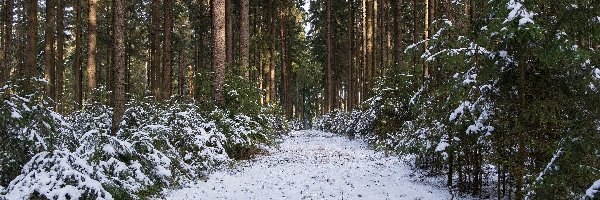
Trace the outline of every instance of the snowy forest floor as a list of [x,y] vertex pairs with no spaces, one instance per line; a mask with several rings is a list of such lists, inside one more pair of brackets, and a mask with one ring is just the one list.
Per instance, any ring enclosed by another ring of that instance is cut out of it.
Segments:
[[350,140],[345,137],[319,131],[296,131],[289,134],[279,146],[270,150],[268,154],[240,164],[228,170],[219,171],[210,175],[207,180],[196,183],[177,190],[169,191],[164,193],[167,199],[378,199],[450,199],[450,195],[447,189],[434,186],[418,181],[410,168],[396,156],[386,156],[381,152],[377,152],[368,148],[367,144],[358,140]]

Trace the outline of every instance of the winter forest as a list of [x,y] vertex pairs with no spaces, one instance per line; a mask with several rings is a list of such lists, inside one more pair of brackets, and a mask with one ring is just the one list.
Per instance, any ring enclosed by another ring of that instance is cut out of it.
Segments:
[[595,0],[0,0],[0,200],[37,199],[440,199],[600,199],[600,1]]

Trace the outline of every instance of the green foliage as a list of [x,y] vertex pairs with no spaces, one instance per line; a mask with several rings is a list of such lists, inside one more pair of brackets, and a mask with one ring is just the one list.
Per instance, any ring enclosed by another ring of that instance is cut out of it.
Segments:
[[22,96],[12,92],[15,91],[20,91],[20,87],[8,85],[0,88],[0,98],[3,100],[0,103],[0,141],[4,141],[4,145],[0,145],[0,185],[5,186],[20,173],[21,167],[34,155],[43,151],[49,151],[59,149],[73,149],[75,145],[75,138],[69,134],[70,128],[61,116],[52,110],[49,105],[50,100],[37,93]]
[[[420,67],[410,66],[407,61],[383,79],[373,91],[374,97],[363,103],[362,109],[349,113],[332,113],[317,121],[317,127],[345,134],[361,136],[379,149],[412,155],[415,166],[433,175],[445,174],[451,189],[485,198],[502,197],[507,194],[496,191],[495,185],[514,185],[520,171],[524,172],[524,193],[528,199],[567,199],[590,198],[591,185],[600,178],[599,134],[600,110],[597,101],[600,96],[598,88],[600,77],[600,62],[597,50],[593,45],[599,43],[600,32],[597,17],[598,6],[591,2],[569,2],[497,0],[487,3],[482,15],[472,23],[466,23],[462,17],[451,22],[444,19],[434,21],[436,33],[429,38],[427,50],[421,55],[419,48],[423,43],[411,44],[407,49],[407,58],[416,54],[432,68],[432,79],[423,81],[409,73],[421,74]],[[520,139],[524,143],[523,161],[519,160]],[[358,133],[361,126],[366,128],[366,133]],[[520,69],[524,69],[524,77],[520,77]],[[523,102],[519,100],[519,94],[524,94]],[[493,180],[492,186],[485,184]],[[519,139],[521,132],[525,138]]]
[[259,100],[261,97],[261,93],[256,82],[248,80],[240,76],[231,75],[226,78],[224,88],[224,92],[225,104],[224,109],[228,110],[234,114],[239,114],[243,113],[252,116],[259,115],[261,107]]
[[[59,114],[53,112],[40,103],[14,95],[6,95],[5,106],[1,106],[3,115],[12,116],[4,119],[2,125],[8,129],[7,136],[16,136],[10,140],[27,150],[25,155],[21,155],[20,149],[1,149],[3,154],[11,156],[0,159],[3,178],[11,182],[5,190],[7,197],[32,197],[32,195],[52,199],[54,194],[46,192],[57,189],[43,190],[47,187],[76,187],[84,199],[91,194],[102,194],[105,199],[143,199],[159,195],[163,188],[172,187],[206,176],[210,171],[234,159],[247,159],[261,152],[264,145],[272,144],[273,138],[287,127],[286,122],[278,119],[281,115],[266,109],[258,109],[253,117],[246,116],[241,109],[234,112],[226,110],[217,110],[210,112],[202,109],[198,103],[183,99],[171,99],[160,105],[150,98],[129,102],[118,132],[110,135],[112,112],[109,107],[101,105],[88,105],[84,110],[73,113],[64,120]],[[61,174],[65,176],[52,176],[48,183],[35,181],[49,174]],[[38,134],[30,140],[22,134]],[[64,173],[70,169],[74,172],[73,176]],[[37,160],[24,164],[32,157]],[[69,138],[78,138],[78,143],[70,142],[75,140]],[[80,181],[71,182],[72,177]],[[26,190],[22,187],[32,188]],[[21,125],[31,126],[26,128]]]

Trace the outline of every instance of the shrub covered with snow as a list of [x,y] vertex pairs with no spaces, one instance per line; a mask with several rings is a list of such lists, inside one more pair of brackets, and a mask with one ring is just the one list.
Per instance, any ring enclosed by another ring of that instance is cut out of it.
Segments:
[[22,174],[13,180],[7,188],[8,192],[4,197],[8,199],[29,199],[36,196],[48,199],[92,199],[109,200],[113,199],[111,194],[103,188],[102,183],[97,180],[95,169],[84,160],[75,154],[67,151],[56,150],[51,152],[42,152],[34,156],[22,169]]
[[3,119],[1,126],[8,134],[1,134],[16,147],[2,146],[1,152],[4,156],[0,157],[0,174],[6,181],[2,186],[7,186],[0,193],[0,198],[16,199],[35,197],[51,199],[104,199],[145,198],[158,194],[163,188],[176,186],[206,176],[209,172],[234,159],[240,158],[240,154],[232,149],[256,149],[246,154],[257,153],[262,145],[269,144],[278,129],[288,127],[276,112],[260,111],[257,116],[251,117],[239,112],[233,114],[226,110],[216,110],[211,112],[201,109],[197,103],[180,99],[173,99],[161,104],[154,103],[150,98],[129,102],[118,132],[110,134],[112,111],[109,107],[101,105],[88,105],[85,109],[71,114],[65,118],[54,112],[42,101],[32,101],[33,97],[25,98],[14,95],[0,95],[6,97],[3,102],[6,106],[0,107],[2,115],[14,115]]
[[20,89],[14,86],[5,86],[0,89],[0,127],[0,139],[3,143],[0,147],[0,184],[5,186],[20,173],[20,168],[36,154],[40,152],[61,149],[74,149],[75,145],[75,141],[71,131],[70,125],[63,117],[52,110],[49,106],[50,101],[37,92],[30,95],[19,95],[14,92]]

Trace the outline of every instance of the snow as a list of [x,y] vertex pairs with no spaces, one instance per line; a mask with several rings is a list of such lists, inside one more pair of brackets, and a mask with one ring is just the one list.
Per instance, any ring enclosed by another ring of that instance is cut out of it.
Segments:
[[11,118],[17,119],[21,119],[22,117],[17,111],[13,111],[12,113],[11,111]]
[[79,199],[86,193],[99,199],[106,200],[112,200],[112,195],[105,190],[100,182],[91,177],[92,171],[92,167],[88,165],[86,161],[82,160],[75,155],[69,152],[59,150],[52,152],[42,152],[34,156],[22,169],[22,174],[11,181],[7,189],[7,193],[4,197],[7,199],[29,199],[32,195],[36,193],[48,199]]
[[289,137],[282,143],[279,148],[270,150],[269,154],[247,162],[243,162],[240,166],[211,174],[207,180],[189,185],[184,188],[172,191],[165,191],[166,199],[334,199],[450,199],[448,191],[443,188],[438,188],[411,180],[411,169],[404,164],[397,156],[388,157],[382,152],[378,152],[369,149],[365,143],[360,141],[352,141],[344,137],[319,131],[299,131],[290,133]]
[[508,16],[506,20],[503,22],[506,23],[512,21],[518,17],[520,17],[519,22],[519,26],[522,26],[530,23],[534,24],[533,18],[536,14],[526,9],[523,5],[524,0],[510,0],[507,6],[510,11]]
[[116,153],[116,152],[113,146],[109,144],[105,144],[103,147],[103,151],[109,155],[115,155]]
[[449,146],[450,146],[447,142],[446,140],[442,140],[438,145],[435,150],[435,152],[441,152],[445,151],[445,149]]
[[469,108],[471,106],[471,102],[470,101],[466,101],[462,103],[450,114],[449,121],[454,121],[459,115],[464,113],[464,110]]
[[592,198],[596,196],[594,195],[600,191],[600,180],[598,180],[594,182],[590,188],[586,190],[586,196]]

